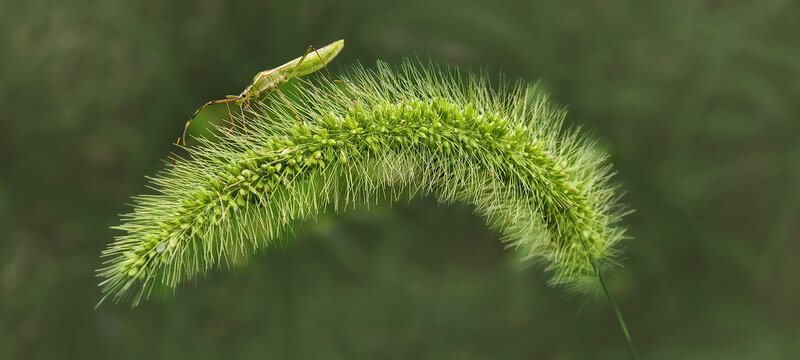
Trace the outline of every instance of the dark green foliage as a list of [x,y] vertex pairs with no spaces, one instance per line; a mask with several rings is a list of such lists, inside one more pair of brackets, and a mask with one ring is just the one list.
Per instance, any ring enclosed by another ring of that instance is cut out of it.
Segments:
[[[800,85],[800,2],[783,0],[605,1],[446,0],[442,1],[328,1],[0,0],[0,352],[1,359],[255,359],[624,359],[628,354],[606,301],[577,301],[546,285],[547,275],[538,267],[522,268],[469,206],[440,204],[432,199],[344,212],[299,224],[287,238],[233,270],[181,285],[168,301],[145,302],[135,309],[106,303],[96,309],[98,255],[120,231],[109,229],[129,207],[130,194],[151,193],[142,174],[156,174],[190,114],[207,100],[240,92],[256,72],[282,64],[305,50],[344,37],[349,43],[330,68],[334,72],[358,59],[367,64],[417,53],[474,71],[484,69],[543,84],[555,103],[570,107],[565,125],[584,124],[610,153],[627,202],[638,210],[623,221],[634,241],[624,242],[623,269],[605,278],[624,311],[643,359],[800,359],[799,263],[800,171]],[[195,131],[209,121],[228,121],[224,104],[198,117]]]

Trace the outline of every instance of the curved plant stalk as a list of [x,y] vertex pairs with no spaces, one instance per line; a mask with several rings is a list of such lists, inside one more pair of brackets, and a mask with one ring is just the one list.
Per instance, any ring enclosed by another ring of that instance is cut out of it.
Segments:
[[612,173],[605,154],[576,130],[562,130],[564,110],[553,106],[534,84],[505,84],[495,91],[485,76],[463,76],[455,70],[407,61],[397,71],[380,62],[377,71],[354,67],[339,86],[323,81],[323,89],[301,86],[298,99],[290,103],[304,122],[298,123],[282,101],[271,94],[248,114],[248,132],[225,134],[219,143],[207,141],[190,149],[189,159],[179,158],[150,180],[156,194],[134,197],[133,212],[124,216],[119,228],[123,233],[101,254],[106,260],[99,272],[104,298],[136,304],[163,289],[172,289],[182,282],[218,267],[224,267],[273,242],[296,221],[309,219],[326,210],[338,211],[381,200],[396,201],[431,194],[443,202],[457,201],[471,204],[490,226],[503,234],[503,242],[529,258],[540,260],[553,275],[549,283],[584,293],[599,290],[598,272],[615,266],[616,245],[623,237],[624,229],[616,225],[625,211],[608,180]]

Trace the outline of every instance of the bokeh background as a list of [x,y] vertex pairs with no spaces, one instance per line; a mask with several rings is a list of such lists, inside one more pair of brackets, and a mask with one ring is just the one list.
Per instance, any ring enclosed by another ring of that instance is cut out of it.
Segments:
[[241,91],[251,76],[301,54],[309,44],[322,45],[343,37],[347,44],[331,70],[359,61],[371,67],[376,59],[395,60],[416,53],[471,70],[486,69],[545,84],[556,102],[569,107],[568,124],[584,124],[609,148],[625,193],[623,200],[638,211],[624,219],[633,240],[625,242],[624,272],[609,275],[610,286],[622,309],[643,359],[800,359],[800,145],[800,4],[796,1],[651,1],[629,0],[577,1],[330,1],[0,0],[0,359],[238,359],[628,359],[626,345],[606,300],[574,298],[545,285],[547,277],[538,267],[522,266],[466,206],[439,206],[432,199],[341,214],[296,227],[297,237],[254,257],[249,266],[184,285],[174,299],[146,303],[136,309],[108,303],[94,309],[100,297],[93,271],[100,266],[99,253],[116,233],[108,227],[117,224],[132,195],[146,192],[145,176],[159,170],[187,116],[206,100]]

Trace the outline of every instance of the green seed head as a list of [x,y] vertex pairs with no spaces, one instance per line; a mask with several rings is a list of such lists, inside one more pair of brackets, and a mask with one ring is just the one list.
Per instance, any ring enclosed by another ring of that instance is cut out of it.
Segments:
[[130,298],[136,303],[150,294],[153,286],[173,287],[207,270],[241,259],[246,253],[271,244],[278,234],[290,233],[295,222],[316,217],[321,211],[371,203],[387,191],[428,195],[447,201],[459,200],[471,204],[508,243],[527,257],[542,259],[552,273],[552,283],[583,288],[585,279],[595,276],[594,264],[613,264],[614,246],[624,235],[616,226],[621,216],[613,185],[607,184],[610,169],[598,160],[606,157],[572,131],[558,130],[564,112],[553,106],[535,86],[523,85],[496,90],[487,87],[489,82],[479,77],[465,77],[422,65],[407,64],[396,72],[381,64],[377,72],[359,68],[342,88],[321,81],[322,90],[300,85],[298,100],[287,100],[304,121],[300,125],[281,99],[267,92],[264,103],[251,109],[265,109],[265,113],[246,113],[249,134],[224,134],[220,143],[192,149],[193,158],[182,160],[155,178],[154,185],[160,194],[134,199],[134,210],[119,227],[124,233],[103,255],[115,258],[102,271],[104,292],[116,300]]

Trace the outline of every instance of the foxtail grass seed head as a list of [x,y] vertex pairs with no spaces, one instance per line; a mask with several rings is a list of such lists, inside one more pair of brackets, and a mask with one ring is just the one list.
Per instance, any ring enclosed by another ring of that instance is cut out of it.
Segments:
[[173,289],[184,281],[219,267],[227,267],[286,233],[293,222],[312,218],[324,211],[341,211],[381,199],[390,201],[432,195],[442,202],[462,202],[472,205],[491,227],[503,234],[503,242],[527,258],[539,260],[552,275],[550,283],[581,292],[595,291],[598,270],[616,266],[617,244],[625,235],[618,223],[625,211],[618,199],[606,153],[579,131],[563,129],[564,109],[554,106],[535,84],[515,83],[493,88],[486,76],[462,75],[456,70],[418,61],[406,61],[395,69],[379,61],[376,71],[354,66],[344,77],[344,84],[336,84],[321,76],[311,77],[315,87],[300,84],[297,99],[288,101],[303,123],[297,121],[285,102],[273,92],[247,110],[247,131],[222,132],[220,142],[199,139],[200,145],[188,148],[189,157],[177,159],[150,180],[157,194],[134,197],[133,211],[123,217],[119,235],[102,254],[106,262],[98,272],[104,298],[137,304],[162,289]]

